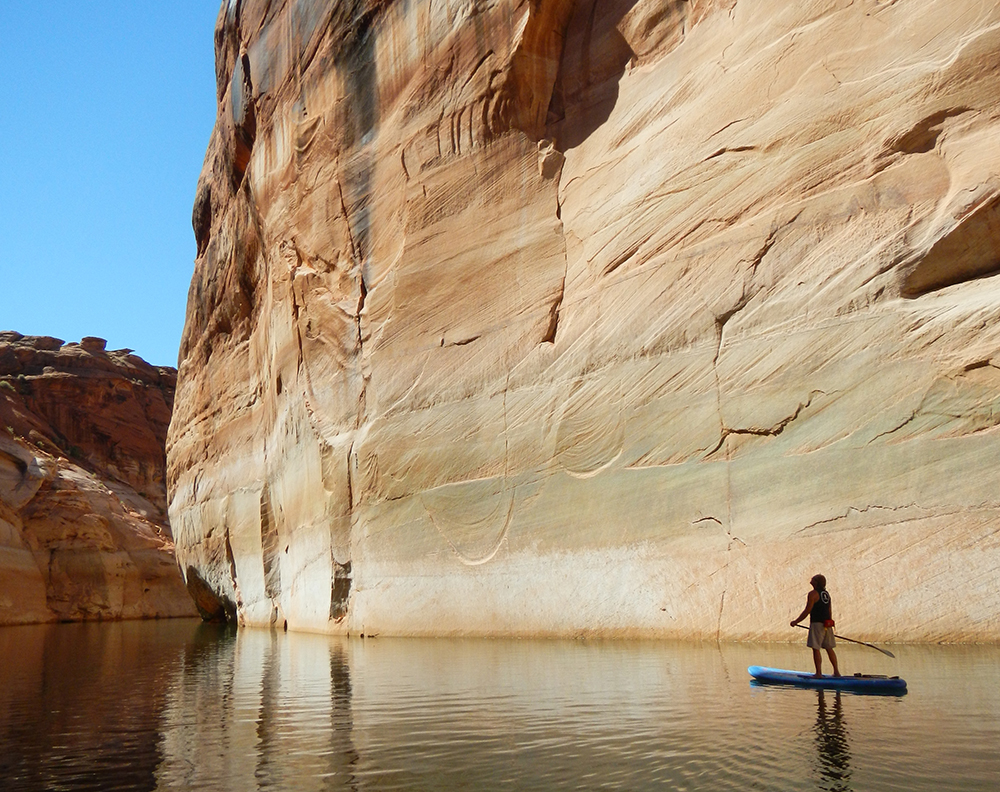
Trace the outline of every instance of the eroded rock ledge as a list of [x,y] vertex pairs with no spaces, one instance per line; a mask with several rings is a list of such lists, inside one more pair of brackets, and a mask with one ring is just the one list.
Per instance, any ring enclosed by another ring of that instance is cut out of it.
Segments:
[[175,369],[151,366],[128,350],[107,351],[103,339],[90,337],[77,344],[65,344],[59,339],[0,332],[0,624],[196,615],[176,565],[166,509],[164,442],[176,384]]
[[168,453],[171,518],[183,567],[244,623],[385,634],[583,634],[786,639],[812,573],[825,572],[837,597],[838,619],[856,635],[907,640],[1000,640],[1000,528],[995,480],[1000,458],[1000,99],[1000,7],[980,0],[762,0],[341,0],[224,2],[216,30],[219,114],[198,188],[193,219],[199,255],[191,290]]

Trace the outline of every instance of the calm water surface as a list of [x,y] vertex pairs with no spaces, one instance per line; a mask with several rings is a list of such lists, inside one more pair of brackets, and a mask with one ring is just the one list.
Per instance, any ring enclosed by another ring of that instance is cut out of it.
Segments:
[[346,639],[245,630],[238,633],[182,621],[60,626],[0,628],[0,790],[416,790],[571,790],[997,790],[1000,784],[1000,647],[894,647],[895,661],[860,646],[839,649],[844,670],[903,675],[911,692],[899,698],[751,686],[745,667],[752,664],[808,669],[811,660],[804,646],[565,641]]

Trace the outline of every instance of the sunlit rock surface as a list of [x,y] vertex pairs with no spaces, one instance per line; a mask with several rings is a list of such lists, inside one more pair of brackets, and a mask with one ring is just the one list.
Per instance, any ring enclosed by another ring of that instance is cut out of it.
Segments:
[[152,366],[126,350],[106,351],[104,339],[86,338],[79,344],[64,344],[58,339],[1,332],[0,337],[0,624],[196,615],[175,562],[166,509],[164,442],[176,383],[175,370]]
[[176,407],[168,440],[170,514],[182,567],[220,608],[247,623],[365,634],[583,634],[800,639],[786,624],[801,609],[812,573],[827,574],[841,631],[858,636],[911,640],[1000,640],[1000,514],[996,484],[1000,446],[1000,6],[980,0],[760,0],[346,1],[248,2],[224,3],[216,31],[219,114],[197,190],[193,221],[199,250],[182,346]]

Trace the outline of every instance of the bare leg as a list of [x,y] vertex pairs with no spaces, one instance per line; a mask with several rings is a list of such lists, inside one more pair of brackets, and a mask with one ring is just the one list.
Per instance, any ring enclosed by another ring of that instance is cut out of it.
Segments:
[[815,667],[816,675],[817,677],[822,676],[822,655],[820,649],[813,649],[813,656]]
[[837,677],[841,676],[839,669],[837,657],[834,649],[830,648],[826,650],[831,662],[833,666],[833,675]]

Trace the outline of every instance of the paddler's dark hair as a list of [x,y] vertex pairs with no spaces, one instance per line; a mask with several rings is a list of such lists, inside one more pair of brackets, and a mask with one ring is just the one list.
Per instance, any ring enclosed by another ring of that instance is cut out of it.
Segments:
[[817,590],[822,590],[826,588],[826,579],[824,575],[820,574],[815,574],[810,582]]

